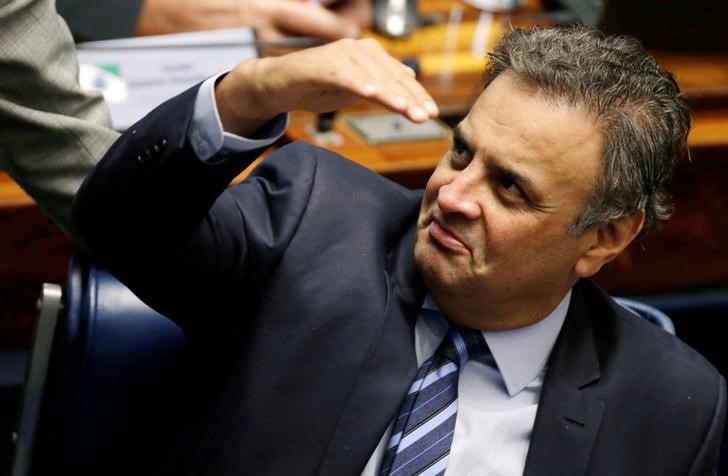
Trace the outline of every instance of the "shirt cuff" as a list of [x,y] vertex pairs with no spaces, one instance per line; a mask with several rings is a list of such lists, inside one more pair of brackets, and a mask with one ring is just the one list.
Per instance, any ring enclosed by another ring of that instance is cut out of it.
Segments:
[[266,123],[251,137],[243,137],[224,131],[217,108],[214,93],[214,87],[217,81],[228,72],[226,71],[206,79],[199,88],[195,102],[192,121],[188,130],[188,139],[200,160],[207,161],[217,154],[227,155],[233,153],[240,153],[266,147],[274,143],[284,134],[289,122],[289,114],[280,114]]

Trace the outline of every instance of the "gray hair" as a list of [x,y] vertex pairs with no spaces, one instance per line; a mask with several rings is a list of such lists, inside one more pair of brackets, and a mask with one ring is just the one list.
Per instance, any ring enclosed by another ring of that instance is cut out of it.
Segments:
[[613,36],[585,27],[568,27],[517,29],[505,36],[491,53],[484,80],[485,87],[506,70],[528,86],[535,87],[549,96],[580,108],[593,116],[602,131],[604,141],[603,174],[593,186],[592,196],[569,230],[572,235],[581,234],[595,224],[618,220],[644,209],[645,213],[644,233],[660,220],[668,219],[672,212],[669,195],[664,189],[664,181],[670,177],[678,160],[687,154],[687,137],[691,124],[690,112],[672,75],[661,68],[636,39],[622,36]]

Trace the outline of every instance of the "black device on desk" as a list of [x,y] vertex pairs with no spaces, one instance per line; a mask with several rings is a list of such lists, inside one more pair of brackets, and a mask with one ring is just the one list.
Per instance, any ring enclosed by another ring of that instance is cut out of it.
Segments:
[[376,30],[386,36],[393,37],[402,37],[408,35],[419,23],[419,18],[416,0],[372,0],[372,6],[373,24]]
[[571,11],[578,22],[599,28],[606,32],[624,34],[636,37],[648,48],[692,51],[728,51],[728,1],[724,0],[551,0],[546,3],[552,6],[559,5]]

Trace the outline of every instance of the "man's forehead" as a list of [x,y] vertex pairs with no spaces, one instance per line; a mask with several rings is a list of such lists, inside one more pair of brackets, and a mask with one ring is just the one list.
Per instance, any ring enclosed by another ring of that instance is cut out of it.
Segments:
[[476,146],[478,141],[482,140],[482,146],[487,146],[493,141],[494,137],[504,133],[511,139],[523,139],[524,144],[542,142],[544,147],[556,148],[563,147],[578,147],[583,135],[596,136],[601,143],[603,134],[595,113],[582,105],[575,103],[567,98],[554,95],[508,72],[499,76],[481,92],[465,119],[459,124],[461,137]]
[[601,169],[602,157],[602,132],[593,116],[567,101],[551,98],[542,90],[528,85],[508,74],[504,74],[495,79],[481,94],[464,120],[455,128],[454,138],[467,146],[472,155],[484,161],[489,167],[511,171],[534,184],[579,184],[579,188],[586,186],[585,181],[590,188]]

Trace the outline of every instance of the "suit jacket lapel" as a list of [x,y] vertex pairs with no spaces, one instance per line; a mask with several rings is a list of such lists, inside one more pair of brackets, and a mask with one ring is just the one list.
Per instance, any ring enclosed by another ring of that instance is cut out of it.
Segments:
[[524,476],[533,476],[547,474],[586,474],[587,466],[605,407],[605,403],[585,392],[584,388],[601,378],[593,325],[578,283],[572,294],[572,301],[563,328],[552,353],[542,391],[524,472]]
[[378,335],[361,367],[358,378],[351,392],[318,472],[321,475],[359,474],[368,460],[400,405],[401,401],[417,370],[414,348],[414,325],[424,297],[424,289],[413,262],[414,224],[407,232],[398,247],[390,254],[387,265],[386,276],[389,292],[387,305],[381,320]]

